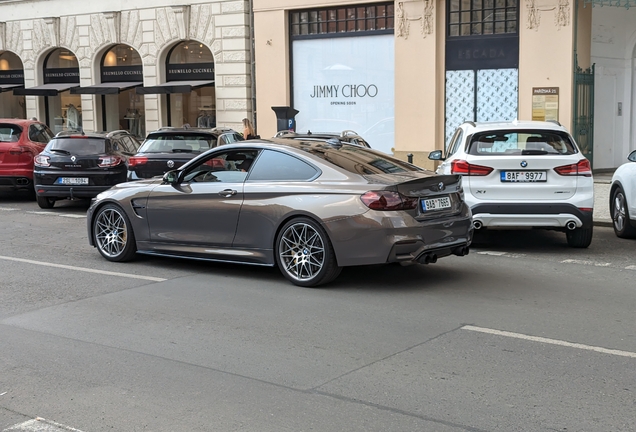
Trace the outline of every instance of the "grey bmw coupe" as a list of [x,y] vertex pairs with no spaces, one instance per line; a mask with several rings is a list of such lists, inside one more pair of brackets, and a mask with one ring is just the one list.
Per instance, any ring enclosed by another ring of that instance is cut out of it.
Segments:
[[471,212],[464,201],[460,175],[438,175],[371,149],[334,140],[308,141],[275,138],[220,146],[198,156],[177,170],[170,171],[161,177],[118,184],[95,198],[87,213],[88,240],[105,259],[116,262],[131,260],[136,253],[278,267],[287,279],[299,286],[312,287],[328,283],[337,277],[342,267],[388,263],[434,263],[439,258],[451,255],[462,256],[468,254],[473,232]]

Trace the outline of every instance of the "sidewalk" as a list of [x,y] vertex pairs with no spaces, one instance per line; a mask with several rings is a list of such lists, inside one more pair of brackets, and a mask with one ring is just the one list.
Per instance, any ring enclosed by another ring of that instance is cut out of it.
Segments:
[[598,172],[593,172],[594,184],[594,210],[593,217],[595,226],[599,226],[612,227],[612,222],[609,207],[609,193],[611,180],[614,170],[603,170]]

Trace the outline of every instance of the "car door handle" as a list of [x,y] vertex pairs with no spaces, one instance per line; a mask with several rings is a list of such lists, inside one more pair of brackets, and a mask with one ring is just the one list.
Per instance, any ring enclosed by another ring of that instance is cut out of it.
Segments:
[[229,197],[234,195],[238,192],[235,190],[230,189],[226,189],[219,192],[219,195],[226,197]]

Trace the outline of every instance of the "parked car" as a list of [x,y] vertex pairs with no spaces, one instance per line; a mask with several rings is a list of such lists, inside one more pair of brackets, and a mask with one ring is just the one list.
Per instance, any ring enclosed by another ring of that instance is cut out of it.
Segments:
[[359,145],[367,148],[371,148],[367,141],[354,131],[350,130],[345,130],[339,133],[321,132],[316,133],[309,131],[306,133],[299,133],[292,131],[281,131],[276,134],[275,138],[279,138],[301,140],[313,140],[320,141],[331,140],[343,143]]
[[470,211],[463,199],[459,175],[439,175],[393,158],[383,153],[355,145],[312,140],[283,139],[253,140],[218,147],[198,156],[177,170],[167,172],[163,177],[120,184],[98,195],[87,212],[88,240],[106,260],[127,262],[137,253],[279,267],[286,279],[299,286],[317,286],[333,280],[344,266],[390,263],[434,263],[438,259],[452,254],[462,256],[468,253],[473,231]]
[[149,178],[156,176],[162,176],[165,172],[178,168],[196,156],[216,146],[242,141],[243,137],[236,131],[230,128],[219,127],[210,129],[194,128],[179,128],[165,127],[148,134],[137,154],[132,157],[129,162],[129,180],[133,180]]
[[140,144],[127,130],[98,133],[86,133],[74,131],[60,132],[52,139],[41,153],[35,157],[34,176],[37,204],[42,208],[52,208],[57,200],[83,198],[92,198],[114,185],[127,180],[127,165],[129,158],[138,151]]
[[514,121],[512,122],[484,123],[466,122],[457,129],[444,154],[440,151],[431,152],[429,159],[442,161],[437,173],[462,175],[466,201],[472,209],[475,229],[492,228],[539,228],[565,231],[569,247],[586,248],[591,244],[593,229],[593,180],[590,162],[582,154],[572,137],[564,127],[555,122]]
[[34,120],[12,119],[0,119],[0,191],[14,191],[25,190],[34,198],[35,194],[33,183],[34,157],[42,151],[53,136],[53,134],[45,124]]
[[617,236],[623,238],[636,238],[636,150],[630,153],[628,157],[628,162],[623,164],[614,172],[611,183],[609,209],[612,216],[614,232]]

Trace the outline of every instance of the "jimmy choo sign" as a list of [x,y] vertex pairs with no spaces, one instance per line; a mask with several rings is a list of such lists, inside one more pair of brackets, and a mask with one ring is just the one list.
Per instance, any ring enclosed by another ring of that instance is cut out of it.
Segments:
[[365,97],[369,97],[373,98],[378,96],[378,87],[374,84],[367,85],[361,84],[347,84],[343,85],[314,85],[310,98],[336,98],[341,97],[346,98]]

